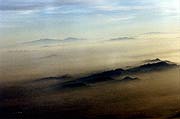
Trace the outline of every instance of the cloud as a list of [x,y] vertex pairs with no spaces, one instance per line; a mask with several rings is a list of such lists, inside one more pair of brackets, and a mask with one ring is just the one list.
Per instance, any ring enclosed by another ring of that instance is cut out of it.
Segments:
[[6,16],[6,14],[17,14],[21,15],[38,14],[60,14],[64,15],[69,14],[85,14],[89,13],[94,12],[95,9],[91,6],[94,6],[95,3],[96,5],[104,1],[102,0],[98,0],[95,2],[94,2],[90,0],[37,0],[39,1],[31,0],[24,1],[18,0],[0,0],[0,12],[4,12]]
[[21,11],[28,10],[32,10],[40,8],[45,5],[44,3],[40,2],[33,2],[32,0],[28,1],[13,0],[0,0],[0,4],[1,2],[0,6],[0,10],[3,11]]
[[159,51],[148,53],[142,53],[137,55],[133,55],[129,57],[132,58],[139,58],[150,57],[148,56],[153,57],[151,56],[155,57],[158,57],[160,55],[165,55],[169,54],[178,53],[180,52],[180,49],[173,49],[173,50]]
[[128,40],[132,40],[136,38],[132,37],[117,37],[119,38],[115,38],[108,40],[111,41],[115,41]]
[[153,35],[166,34],[170,34],[167,32],[147,32],[142,35]]
[[133,15],[126,16],[128,15],[124,16],[126,15],[124,15],[122,16],[113,16],[106,20],[109,22],[123,21],[125,21],[133,19],[137,16]]
[[150,9],[154,6],[148,5],[148,6],[138,1],[138,2],[135,0],[137,2],[131,2],[135,4],[134,5],[130,4],[124,4],[124,0],[120,1],[116,0],[108,1],[110,0],[98,0],[94,1],[90,0],[37,0],[24,0],[26,1],[18,0],[0,0],[0,10],[3,11],[19,11],[30,10],[34,10],[48,8],[58,7],[67,6],[82,6],[80,7],[87,6],[85,7],[89,6],[94,9],[99,10],[111,11],[116,10],[139,10]]
[[140,10],[145,10],[150,9],[148,10],[155,8],[152,6],[116,6],[108,5],[104,5],[102,6],[96,6],[95,8],[99,9],[97,10],[108,11],[125,11]]
[[[158,13],[158,11],[167,14],[174,12],[177,13],[177,12],[179,8],[177,4],[177,2],[172,2],[168,7],[169,2],[161,2],[146,0],[135,0],[131,1],[123,0],[96,0],[23,0],[0,0],[0,11],[11,11],[20,12],[20,14],[30,14],[37,13],[37,11],[46,12],[44,13],[53,14],[63,14],[82,13],[89,13],[94,12],[92,13],[111,12],[122,12],[126,11],[133,12],[141,12],[156,11],[156,13],[161,14],[163,13]],[[176,1],[178,0],[173,0]]]
[[35,0],[24,0],[26,1],[18,0],[0,0],[0,10],[3,11],[19,11],[30,10],[34,10],[46,8],[51,7],[58,7],[68,5],[82,5],[96,3],[103,2],[103,0],[98,0],[95,2],[90,1],[92,0],[37,0],[39,1]]

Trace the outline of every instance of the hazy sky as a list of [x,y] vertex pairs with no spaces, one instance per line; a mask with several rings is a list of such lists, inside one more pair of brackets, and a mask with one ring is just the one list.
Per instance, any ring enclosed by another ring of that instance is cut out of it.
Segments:
[[26,41],[37,40],[41,38],[53,38],[62,39],[68,37],[79,37],[88,39],[92,40],[96,40],[114,38],[122,36],[132,36],[143,33],[150,32],[180,32],[180,0],[0,0],[0,45],[11,44],[18,42],[22,42]]

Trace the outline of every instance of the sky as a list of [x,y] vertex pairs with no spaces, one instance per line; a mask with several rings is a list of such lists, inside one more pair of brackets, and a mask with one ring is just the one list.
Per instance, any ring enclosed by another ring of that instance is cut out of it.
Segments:
[[26,78],[34,76],[40,76],[49,75],[53,76],[57,74],[76,74],[82,73],[128,66],[133,63],[149,59],[158,58],[175,62],[180,63],[179,57],[180,39],[180,0],[0,0],[0,79],[11,79],[15,77],[20,78]]
[[111,39],[121,37],[132,37],[140,34],[147,33],[158,33],[162,32],[169,33],[180,33],[180,0],[37,0],[0,0],[0,42],[1,46],[29,41],[36,40],[44,38],[59,39],[63,39],[69,37],[83,38],[96,41],[101,40]]

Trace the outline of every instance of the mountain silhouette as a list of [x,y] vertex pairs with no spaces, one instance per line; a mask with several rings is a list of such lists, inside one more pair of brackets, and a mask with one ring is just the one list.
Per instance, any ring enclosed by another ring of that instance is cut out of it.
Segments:
[[136,73],[153,71],[161,70],[170,68],[178,66],[176,64],[168,61],[162,61],[158,59],[154,59],[156,60],[151,60],[151,63],[147,63],[136,67],[125,70],[129,73]]
[[86,77],[83,77],[77,80],[82,81],[88,83],[103,82],[101,81],[113,80],[113,77],[121,75],[126,72],[124,71],[126,70],[124,70],[120,68],[118,69],[106,71],[99,73],[93,74]]
[[66,74],[61,76],[55,77],[46,77],[34,80],[37,81],[42,81],[55,80],[62,80],[71,79],[72,78],[71,75]]
[[117,37],[119,38],[115,38],[108,40],[111,41],[115,41],[128,40],[132,40],[136,38],[132,37]]
[[129,76],[127,76],[125,77],[119,81],[123,82],[127,82],[131,81],[140,80],[138,78]]
[[160,62],[162,61],[158,58],[150,60],[145,60],[144,63],[155,63]]
[[[116,77],[125,77],[119,81],[122,82],[124,82],[137,80],[138,78],[129,76],[131,75],[133,75],[135,73],[147,73],[149,72],[163,70],[171,68],[178,66],[176,64],[169,61],[163,61],[157,58],[158,59],[148,60],[147,60],[145,64],[131,68],[125,70],[125,69],[120,68],[97,73],[82,77],[74,79],[61,83],[54,87],[67,88],[71,88],[80,87],[89,86],[87,85],[92,84],[102,82],[115,80]],[[65,79],[67,78],[70,79],[72,78],[70,76],[66,76],[62,78],[62,76],[60,77],[48,77],[40,80],[42,80]],[[126,75],[130,75],[128,76]]]
[[60,43],[61,41],[62,40],[52,39],[40,39],[38,40],[31,41],[27,42],[25,42],[22,44],[29,45],[46,45]]
[[64,40],[55,39],[51,39],[45,38],[47,39],[41,39],[27,42],[24,42],[23,45],[47,45],[58,44],[71,42],[75,42],[80,41],[85,39],[70,37],[67,38],[63,39]]

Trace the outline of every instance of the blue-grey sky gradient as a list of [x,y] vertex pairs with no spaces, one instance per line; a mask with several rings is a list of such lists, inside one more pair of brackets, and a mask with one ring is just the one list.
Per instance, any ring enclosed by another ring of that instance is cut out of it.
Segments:
[[68,37],[78,37],[97,40],[102,39],[110,39],[116,37],[121,37],[121,35],[133,35],[145,32],[169,32],[170,29],[172,33],[173,32],[179,32],[180,20],[180,0],[114,0],[37,0],[0,0],[0,44],[5,43],[9,44],[18,42],[31,41],[37,39],[45,38],[49,38],[62,39]]

